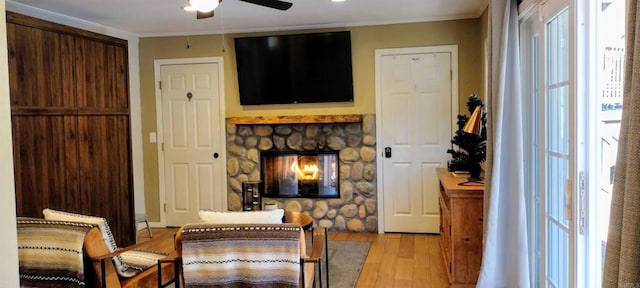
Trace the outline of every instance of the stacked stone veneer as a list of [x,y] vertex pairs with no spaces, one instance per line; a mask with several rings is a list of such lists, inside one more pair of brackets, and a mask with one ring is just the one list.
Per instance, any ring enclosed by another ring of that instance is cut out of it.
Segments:
[[330,230],[358,232],[377,232],[376,144],[374,115],[363,115],[361,123],[299,124],[262,124],[258,125],[246,124],[227,124],[227,166],[228,188],[228,208],[232,211],[242,211],[242,182],[260,180],[260,151],[322,151],[339,150],[340,168],[340,198],[271,198],[278,202],[279,207],[308,214],[314,218],[316,225],[328,227]]

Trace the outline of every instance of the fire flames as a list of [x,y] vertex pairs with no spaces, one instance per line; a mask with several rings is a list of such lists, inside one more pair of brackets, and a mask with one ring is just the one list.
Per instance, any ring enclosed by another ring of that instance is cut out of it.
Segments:
[[313,180],[318,179],[318,175],[319,169],[317,165],[315,164],[306,164],[302,165],[302,169],[299,168],[298,162],[293,162],[290,167],[291,171],[293,171],[297,174],[299,179],[306,180]]

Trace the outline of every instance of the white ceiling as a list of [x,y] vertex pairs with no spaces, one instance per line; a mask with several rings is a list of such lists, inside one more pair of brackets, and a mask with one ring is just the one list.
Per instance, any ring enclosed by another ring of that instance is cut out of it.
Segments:
[[223,33],[286,30],[291,30],[307,28],[320,28],[431,21],[472,18],[478,18],[486,6],[487,0],[347,0],[338,4],[327,0],[290,0],[294,5],[287,11],[271,9],[238,0],[224,0],[216,10],[213,18],[196,20],[194,12],[185,12],[181,8],[188,0],[6,0],[7,10],[16,12],[33,11],[44,13],[51,12],[128,32],[140,36],[162,36],[196,34],[214,34]]

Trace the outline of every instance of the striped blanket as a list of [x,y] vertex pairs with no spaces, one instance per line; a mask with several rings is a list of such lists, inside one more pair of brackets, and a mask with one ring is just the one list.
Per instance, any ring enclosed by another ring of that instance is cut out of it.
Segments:
[[189,224],[184,226],[181,232],[183,270],[183,274],[186,287],[298,287],[300,272],[300,243],[301,227],[297,224],[233,224],[227,225],[205,224]]
[[35,218],[26,218],[18,217],[17,222],[20,287],[85,287],[83,260],[83,246],[85,234],[94,226],[80,223],[59,221],[53,221]]

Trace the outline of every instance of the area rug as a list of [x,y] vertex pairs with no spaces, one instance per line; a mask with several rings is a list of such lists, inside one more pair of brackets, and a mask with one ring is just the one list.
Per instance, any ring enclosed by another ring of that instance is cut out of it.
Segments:
[[[362,241],[345,241],[331,240],[328,242],[329,270],[329,283],[331,288],[354,288],[357,281],[370,248],[370,242]],[[326,272],[325,263],[323,259],[323,274]],[[323,275],[323,287],[326,287],[325,276]],[[311,247],[310,243],[307,243],[307,248]]]

